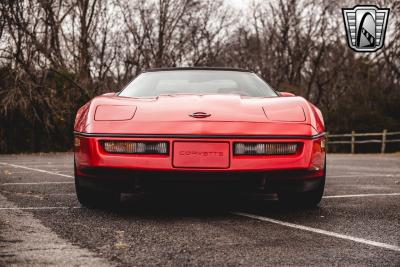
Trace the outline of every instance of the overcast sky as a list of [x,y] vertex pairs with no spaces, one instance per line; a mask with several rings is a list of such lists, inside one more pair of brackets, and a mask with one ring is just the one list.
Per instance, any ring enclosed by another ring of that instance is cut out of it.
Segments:
[[251,2],[255,1],[253,0],[225,0],[227,4],[228,3],[232,5],[232,6],[237,8],[240,9],[245,8],[249,6]]

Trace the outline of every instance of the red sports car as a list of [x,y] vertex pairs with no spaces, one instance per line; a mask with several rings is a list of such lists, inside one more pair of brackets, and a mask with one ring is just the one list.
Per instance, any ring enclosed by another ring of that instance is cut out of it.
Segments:
[[205,184],[212,188],[250,190],[267,193],[276,192],[281,201],[316,206],[320,201],[324,190],[326,170],[324,121],[320,110],[302,97],[276,91],[252,71],[226,68],[164,68],[148,70],[140,74],[118,93],[108,93],[93,99],[80,108],[77,114],[74,128],[75,140],[75,181],[78,200],[84,205],[90,206],[120,201],[120,192],[138,192],[155,189],[167,190],[170,185],[182,186],[187,184],[199,189]]

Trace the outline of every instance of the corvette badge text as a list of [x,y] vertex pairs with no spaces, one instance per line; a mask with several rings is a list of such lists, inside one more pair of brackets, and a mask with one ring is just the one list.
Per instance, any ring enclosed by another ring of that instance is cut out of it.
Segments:
[[220,157],[224,156],[223,152],[212,152],[194,151],[179,151],[179,154],[182,156],[205,156],[203,157],[212,156],[220,156]]
[[352,8],[343,8],[342,10],[346,32],[347,38],[347,42],[350,48],[358,52],[375,52],[383,47],[387,25],[390,8],[378,8],[377,6],[369,5],[358,5]]

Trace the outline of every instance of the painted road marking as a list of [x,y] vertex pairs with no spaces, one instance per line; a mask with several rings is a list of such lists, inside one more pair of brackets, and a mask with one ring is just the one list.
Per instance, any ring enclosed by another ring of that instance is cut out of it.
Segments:
[[33,168],[20,165],[10,164],[11,163],[0,162],[0,164],[7,166],[11,166],[12,167],[26,169],[28,170],[40,172],[49,174],[61,176],[63,177],[74,178],[73,176],[59,173],[50,171],[48,171],[40,169]]
[[332,178],[355,178],[372,177],[400,177],[400,175],[394,174],[365,174],[359,173],[361,174],[357,174],[339,175],[329,175],[328,173],[327,177]]
[[0,210],[55,210],[59,209],[63,210],[70,209],[80,209],[83,207],[73,206],[75,207],[60,206],[58,207],[0,207]]
[[57,184],[74,184],[74,182],[69,182],[69,181],[67,182],[26,182],[10,183],[6,183],[0,184],[0,186],[5,186],[22,185],[40,185]]
[[76,196],[76,193],[51,193],[47,194],[43,194],[43,195],[48,196]]
[[262,221],[276,224],[292,228],[301,230],[320,234],[328,236],[334,237],[359,243],[377,247],[386,249],[398,252],[400,252],[400,247],[395,245],[388,244],[365,239],[351,236],[334,232],[324,230],[316,228],[301,225],[282,221],[261,216],[242,212],[231,212],[231,214],[237,215]]
[[324,199],[335,198],[345,198],[362,197],[380,196],[400,196],[400,193],[373,193],[369,194],[361,194],[343,195],[339,195],[323,196]]

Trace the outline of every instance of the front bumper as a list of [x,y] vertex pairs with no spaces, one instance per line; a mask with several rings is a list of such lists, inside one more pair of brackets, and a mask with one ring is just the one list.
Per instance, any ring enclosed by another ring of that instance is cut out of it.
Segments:
[[[196,168],[196,171],[265,171],[284,170],[309,169],[315,167],[312,165],[321,165],[325,156],[325,150],[322,144],[324,140],[324,136],[319,135],[314,138],[305,139],[291,138],[281,138],[277,137],[266,139],[251,137],[251,142],[279,142],[301,143],[301,148],[295,155],[234,155],[233,150],[233,144],[236,142],[249,142],[249,138],[232,138],[228,139],[218,138],[209,138],[206,136],[202,138],[190,138],[166,137],[142,138],[94,136],[87,136],[83,134],[76,133],[74,137],[79,139],[79,147],[75,147],[75,157],[78,169],[86,167],[111,168],[134,170],[165,171],[182,171],[193,170],[193,168],[180,168],[174,167],[172,150],[174,142],[223,142],[229,144],[229,167],[221,169],[203,168]],[[165,155],[125,154],[114,154],[106,152],[100,143],[107,140],[112,140],[168,142],[169,146],[169,153]]]
[[[301,148],[295,155],[234,155],[232,147],[235,142],[248,142],[248,138],[232,138],[228,139],[218,138],[195,138],[159,137],[147,138],[146,141],[167,141],[171,150],[167,155],[114,154],[106,152],[101,144],[106,140],[120,140],[143,141],[143,138],[127,137],[88,136],[77,134],[75,138],[79,138],[79,147],[75,148],[76,175],[80,177],[84,184],[94,187],[100,187],[122,191],[131,192],[140,187],[155,187],[155,184],[176,184],[195,183],[200,184],[219,183],[223,186],[236,184],[240,187],[247,185],[258,187],[264,187],[281,189],[285,188],[291,191],[306,191],[311,190],[319,184],[319,178],[323,176],[324,170],[325,150],[323,145],[324,135],[307,139],[293,138],[282,138],[276,137],[267,139],[263,138],[252,138],[250,142],[292,142],[301,143]],[[180,141],[203,142],[224,142],[229,143],[229,167],[221,169],[203,168],[180,168],[174,167],[172,150],[174,142]]]

